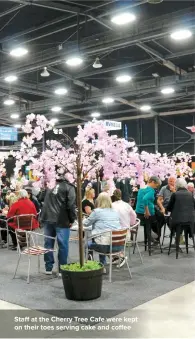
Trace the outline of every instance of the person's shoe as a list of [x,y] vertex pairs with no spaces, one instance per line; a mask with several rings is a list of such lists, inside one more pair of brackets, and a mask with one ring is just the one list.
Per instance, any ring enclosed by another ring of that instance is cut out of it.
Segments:
[[117,264],[117,268],[119,268],[123,267],[125,263],[127,258],[123,257],[120,257],[120,261],[118,265]]
[[17,246],[14,246],[10,249],[13,251],[17,251]]
[[119,258],[117,257],[113,257],[112,262],[113,265],[115,265],[119,264]]
[[48,271],[50,270],[46,270],[45,269],[44,274],[48,275],[52,275],[52,270]]
[[103,274],[106,274],[107,272],[105,266],[103,269]]

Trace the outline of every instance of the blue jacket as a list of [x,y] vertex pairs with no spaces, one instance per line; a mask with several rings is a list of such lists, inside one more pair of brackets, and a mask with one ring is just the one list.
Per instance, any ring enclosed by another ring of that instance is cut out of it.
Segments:
[[155,199],[155,191],[152,187],[148,186],[147,187],[139,190],[137,198],[136,213],[140,214],[144,214],[145,212],[145,207],[147,206],[149,210],[151,216],[153,216],[155,213],[154,203]]

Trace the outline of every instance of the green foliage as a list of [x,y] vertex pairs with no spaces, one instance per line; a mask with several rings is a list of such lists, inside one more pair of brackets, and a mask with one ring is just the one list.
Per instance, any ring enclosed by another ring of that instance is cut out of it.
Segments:
[[100,263],[95,261],[88,261],[84,263],[84,267],[83,265],[81,268],[80,263],[76,263],[65,265],[61,265],[60,268],[62,271],[64,270],[78,272],[88,271],[97,270],[101,268],[102,267]]

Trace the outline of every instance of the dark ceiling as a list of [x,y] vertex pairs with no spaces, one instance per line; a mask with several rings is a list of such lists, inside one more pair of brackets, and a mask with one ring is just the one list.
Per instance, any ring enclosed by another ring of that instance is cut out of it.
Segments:
[[[118,1],[114,0],[102,1],[60,0],[56,1],[38,0],[7,0],[0,2],[0,42],[1,46],[0,55],[0,125],[11,125],[24,122],[26,115],[31,112],[45,114],[50,118],[58,117],[60,126],[74,126],[87,121],[93,111],[100,111],[103,118],[115,119],[124,121],[134,119],[140,114],[144,117],[167,113],[171,115],[177,111],[195,110],[194,96],[195,92],[195,34],[188,41],[171,41],[170,34],[176,28],[188,28],[195,33],[195,1],[164,1],[155,5],[149,4],[147,0]],[[115,26],[111,21],[111,16],[121,12],[131,12],[136,15],[136,21],[123,27]],[[79,53],[84,60],[82,65],[74,69],[67,66],[65,62],[69,56]],[[29,50],[28,55],[19,59],[12,58],[9,53],[15,46],[23,46]],[[117,83],[115,79],[117,75],[127,73],[132,76],[132,81],[122,85]],[[166,84],[174,87],[175,93],[168,97],[163,96],[160,91]],[[54,90],[62,85],[68,89],[68,94],[61,97],[55,95]],[[115,101],[112,105],[105,106],[101,101],[105,95],[114,97]],[[16,82],[9,84],[4,81],[5,76],[13,74],[19,78]],[[15,105],[7,107],[2,103],[9,95],[15,99]],[[138,108],[144,104],[150,104],[152,108],[151,112],[144,113]],[[99,57],[103,67],[99,69],[92,68],[96,57]],[[62,106],[61,113],[52,113],[50,108],[55,105]],[[40,75],[45,66],[51,75],[45,78]],[[10,117],[12,113],[19,113],[20,118],[14,122]],[[154,78],[153,73],[158,73],[159,78]]]

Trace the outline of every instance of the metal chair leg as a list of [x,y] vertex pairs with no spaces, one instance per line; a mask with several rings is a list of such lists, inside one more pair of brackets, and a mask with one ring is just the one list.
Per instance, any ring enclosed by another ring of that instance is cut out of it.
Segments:
[[30,256],[28,256],[28,271],[27,282],[29,285],[30,281],[30,267],[31,261],[30,260]]
[[125,257],[125,260],[129,273],[131,279],[132,279],[132,275],[128,262],[128,261]]
[[13,278],[14,280],[18,269],[18,268],[21,257],[21,254],[19,254],[19,255],[16,267]]
[[133,254],[135,254],[135,250],[137,241],[138,231],[136,233],[134,245]]
[[110,260],[109,269],[109,282],[112,282],[112,256],[110,256]]
[[163,247],[165,237],[166,229],[167,224],[165,222],[164,227],[163,236],[162,245]]
[[136,241],[136,245],[140,258],[142,264],[143,264],[143,260],[139,247],[138,243]]
[[38,254],[38,273],[40,273],[40,256]]

